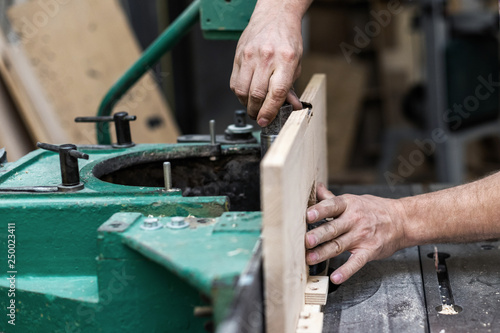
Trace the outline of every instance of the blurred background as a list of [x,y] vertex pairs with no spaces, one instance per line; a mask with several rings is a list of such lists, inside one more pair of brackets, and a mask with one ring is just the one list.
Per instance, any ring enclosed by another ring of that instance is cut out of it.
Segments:
[[[302,75],[295,87],[300,94],[313,73],[326,73],[328,81],[328,158],[330,184],[364,184],[383,183],[394,185],[418,182],[446,182],[457,183],[474,179],[500,169],[499,111],[498,2],[493,0],[423,0],[419,1],[315,0],[303,22],[304,54],[302,62]],[[95,5],[89,13],[80,13],[71,21],[59,19],[58,13],[66,8],[68,1],[28,1],[0,0],[0,24],[3,35],[0,44],[0,147],[6,147],[10,162],[33,150],[36,141],[72,141],[76,144],[94,143],[93,127],[75,127],[71,117],[94,115],[101,100],[109,87],[172,21],[189,5],[191,1],[85,0]],[[217,132],[221,134],[232,121],[234,111],[242,108],[228,87],[237,40],[206,40],[198,23],[183,40],[152,69],[148,78],[157,88],[131,93],[119,107],[142,117],[145,121],[135,129],[135,142],[173,142],[178,134],[209,133],[209,119],[215,119]],[[85,34],[75,27],[87,15]],[[144,81],[142,87],[152,87]]]

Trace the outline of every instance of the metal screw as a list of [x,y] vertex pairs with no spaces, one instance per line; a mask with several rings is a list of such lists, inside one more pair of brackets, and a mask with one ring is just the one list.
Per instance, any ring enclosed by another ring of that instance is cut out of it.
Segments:
[[186,222],[185,218],[180,216],[175,216],[177,217],[172,217],[170,220],[170,222],[167,222],[166,226],[169,228],[174,229],[181,229],[186,228],[189,224],[190,223]]
[[165,190],[169,191],[170,190],[172,189],[172,181],[171,170],[171,166],[170,162],[164,162],[163,165],[164,176],[164,180]]
[[210,120],[209,124],[210,134],[211,141],[211,145],[215,145],[216,143],[215,125],[215,120]]
[[143,221],[143,225],[141,225],[141,228],[144,230],[156,230],[162,228],[162,226],[157,218],[149,217]]

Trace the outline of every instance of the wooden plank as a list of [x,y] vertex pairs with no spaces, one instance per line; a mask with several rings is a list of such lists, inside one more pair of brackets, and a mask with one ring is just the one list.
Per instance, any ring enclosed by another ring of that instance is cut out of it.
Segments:
[[325,305],[327,300],[329,281],[329,276],[309,276],[308,279],[305,292],[305,303],[308,305]]
[[60,125],[51,107],[48,103],[43,92],[42,88],[32,70],[28,60],[18,46],[12,45],[7,42],[3,33],[0,33],[0,73],[13,100],[31,134],[36,141],[51,142],[60,142],[67,141],[67,138],[60,129]]
[[306,265],[304,239],[306,230],[305,215],[311,194],[315,195],[316,182],[327,182],[326,149],[326,75],[314,75],[300,99],[313,105],[311,112],[307,109],[293,112],[276,140],[267,153],[261,164],[261,180],[263,223],[263,245],[266,316],[267,331],[275,333],[287,333],[296,331],[298,320],[304,305],[304,294],[307,281],[308,266]]
[[323,325],[324,315],[322,312],[313,312],[309,313],[302,313],[300,316],[297,327],[296,333],[322,333],[323,329]]
[[5,146],[8,156],[8,161],[12,162],[15,161],[26,154],[34,148],[34,144],[30,140],[27,131],[17,113],[17,111],[10,98],[6,90],[4,83],[0,79],[0,148]]
[[[140,55],[140,49],[134,38],[122,9],[115,0],[88,0],[57,3],[50,14],[40,6],[40,1],[32,1],[13,6],[8,13],[13,27],[20,34],[21,44],[14,46],[25,54],[36,79],[40,84],[45,98],[51,107],[51,111],[43,113],[43,118],[53,113],[57,119],[51,123],[57,127],[55,131],[65,135],[58,140],[50,139],[51,142],[69,141],[80,144],[96,143],[95,130],[93,124],[74,124],[74,117],[95,115],[102,99],[111,86]],[[133,140],[138,143],[175,142],[179,133],[174,119],[153,77],[148,74],[129,92],[115,108],[116,111],[126,111],[139,117],[132,125]],[[26,119],[36,118],[39,111],[38,107],[34,111],[29,108],[22,108]],[[32,126],[30,126],[39,140],[41,134]],[[39,23],[43,13],[47,19],[43,23]],[[28,98],[32,98],[31,94],[27,93]],[[9,60],[15,62],[16,58]],[[21,84],[20,90],[25,86]]]

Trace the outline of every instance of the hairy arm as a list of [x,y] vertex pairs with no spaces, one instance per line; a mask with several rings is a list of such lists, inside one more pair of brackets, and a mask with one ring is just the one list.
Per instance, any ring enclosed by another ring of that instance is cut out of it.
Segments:
[[309,223],[333,216],[333,220],[307,233],[305,243],[308,250],[306,259],[308,264],[314,264],[335,256],[345,251],[349,251],[351,255],[347,262],[331,274],[331,281],[337,284],[344,282],[371,260],[386,258],[398,250],[417,245],[432,243],[476,241],[500,237],[500,210],[498,206],[500,201],[500,172],[475,182],[440,191],[396,200],[366,195],[361,196],[349,195],[335,196],[323,186],[318,186],[318,198],[320,202],[308,209],[307,218]]
[[250,21],[247,27],[240,38],[236,51],[230,83],[231,88],[241,103],[247,107],[247,112],[252,118],[256,118],[259,125],[264,127],[273,120],[282,104],[287,100],[297,109],[302,109],[301,104],[292,89],[293,82],[300,76],[300,62],[302,55],[302,49],[301,20],[312,0],[258,0]]

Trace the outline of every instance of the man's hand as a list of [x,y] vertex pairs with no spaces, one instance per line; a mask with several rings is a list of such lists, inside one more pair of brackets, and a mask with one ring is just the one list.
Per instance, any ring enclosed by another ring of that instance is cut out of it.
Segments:
[[332,273],[330,278],[333,283],[339,284],[345,281],[362,268],[369,261],[388,257],[398,250],[405,247],[405,232],[403,227],[402,216],[404,209],[397,200],[387,199],[366,195],[360,196],[350,195],[334,196],[324,185],[320,184],[317,191],[319,203],[309,208],[307,212],[307,222],[312,223],[327,218],[333,217],[334,219],[307,233],[305,242],[307,250],[306,259],[309,265],[315,264],[336,256],[347,250],[352,254],[346,263]]
[[231,88],[242,104],[246,106],[249,116],[255,119],[261,127],[267,126],[275,117],[279,109],[286,100],[293,105],[295,109],[301,109],[302,105],[292,89],[293,82],[300,76],[300,62],[302,55],[301,19],[312,0],[285,0],[279,1],[259,0],[249,23],[242,35],[237,46],[230,83]]

